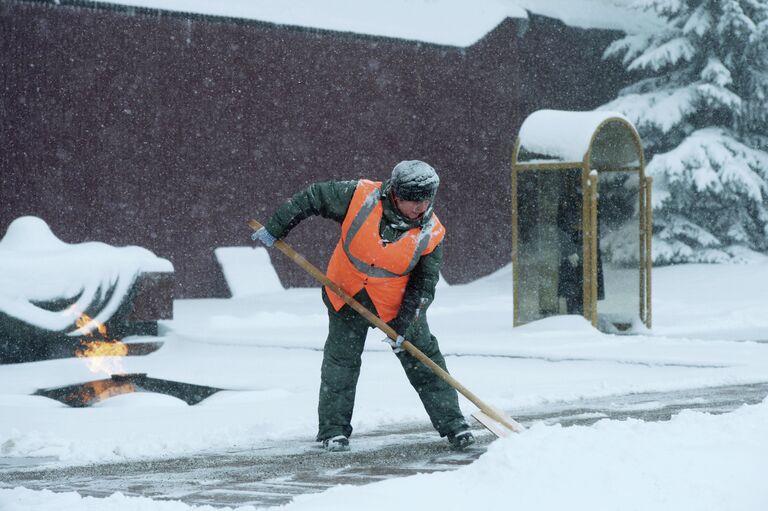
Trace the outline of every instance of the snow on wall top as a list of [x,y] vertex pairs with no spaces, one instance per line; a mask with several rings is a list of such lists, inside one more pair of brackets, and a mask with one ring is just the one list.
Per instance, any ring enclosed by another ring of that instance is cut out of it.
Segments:
[[636,0],[509,0],[532,13],[561,20],[566,24],[573,27],[620,30],[629,34],[646,32],[656,30],[664,26],[664,21],[651,11],[646,11],[636,7],[641,3]]
[[548,110],[539,110],[528,116],[521,126],[519,135],[520,145],[520,153],[531,153],[552,159],[568,162],[581,162],[589,148],[594,133],[603,122],[612,118],[622,119],[631,125],[630,121],[621,113],[606,111],[595,111],[579,112]]
[[284,289],[274,268],[266,248],[260,247],[218,247],[213,251],[219,263],[233,298],[238,298],[279,291]]
[[[44,329],[59,331],[73,324],[78,314],[84,312],[90,305],[104,301],[108,290],[112,290],[112,294],[95,319],[103,323],[115,312],[140,272],[173,272],[173,267],[169,260],[159,258],[147,249],[135,246],[115,247],[99,242],[68,244],[57,238],[44,221],[36,217],[28,216],[18,218],[11,223],[5,235],[0,241],[0,311]],[[36,306],[33,301],[49,301],[78,297],[71,311],[50,311]]]
[[557,18],[572,26],[623,30],[628,33],[634,33],[658,26],[658,17],[629,9],[630,0],[383,0],[377,1],[339,0],[220,0],[213,2],[206,0],[115,0],[107,3],[171,11],[256,20],[272,23],[396,38],[451,46],[466,47],[475,43],[496,27],[506,18],[527,18],[526,8],[534,13]]

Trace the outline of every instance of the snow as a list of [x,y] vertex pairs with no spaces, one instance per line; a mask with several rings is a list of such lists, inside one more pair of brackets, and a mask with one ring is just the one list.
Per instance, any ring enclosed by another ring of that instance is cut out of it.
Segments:
[[645,93],[627,93],[600,107],[601,110],[616,111],[624,112],[627,118],[631,119],[639,131],[645,130],[650,131],[657,129],[664,133],[669,131],[686,117],[696,111],[695,104],[699,97],[699,92],[695,84],[678,87],[663,88]]
[[570,25],[585,28],[617,29],[630,33],[652,29],[659,26],[659,19],[651,13],[638,12],[630,9],[631,0],[483,0],[479,2],[468,0],[395,0],[362,2],[355,0],[283,0],[279,2],[268,0],[221,0],[214,2],[203,0],[117,0],[110,3],[127,6],[152,8],[171,11],[249,19],[285,25],[389,37],[451,46],[466,47],[476,43],[507,18],[528,18],[527,11],[560,19]]
[[690,34],[694,33],[700,37],[702,37],[708,32],[712,30],[713,21],[711,12],[707,10],[706,6],[703,4],[698,6],[684,25],[682,30],[684,34]]
[[[339,486],[320,494],[300,496],[281,510],[322,510],[359,509],[389,511],[393,509],[509,509],[511,501],[516,508],[547,510],[604,510],[627,509],[656,511],[690,509],[720,511],[724,509],[761,510],[768,501],[768,488],[761,481],[768,457],[768,443],[764,439],[764,424],[768,423],[768,403],[746,407],[726,416],[717,416],[685,411],[666,423],[645,423],[641,421],[602,421],[591,427],[535,426],[522,434],[495,442],[478,461],[457,471],[420,475],[363,486]],[[6,511],[36,511],[68,509],[95,510],[184,510],[192,508],[177,502],[153,501],[147,498],[132,498],[117,494],[101,499],[80,496],[75,492],[61,494],[18,489],[0,491],[0,498],[6,501]]]
[[394,185],[409,188],[437,188],[440,182],[439,177],[434,169],[428,164],[419,160],[407,160],[399,163],[394,167],[391,178]]
[[[90,408],[73,409],[44,397],[28,395],[36,390],[98,379],[79,358],[0,366],[0,455],[7,459],[52,458],[57,465],[149,459],[234,450],[254,450],[278,441],[313,443],[320,364],[327,320],[319,289],[272,290],[228,299],[176,300],[173,320],[161,322],[163,347],[153,354],[123,359],[124,371],[227,389],[192,407],[169,396],[143,393],[114,397]],[[768,257],[749,265],[689,265],[658,268],[654,274],[654,329],[641,335],[618,336],[599,333],[579,316],[554,317],[513,329],[511,325],[512,292],[510,267],[466,285],[442,287],[429,311],[430,321],[454,376],[485,401],[512,414],[525,407],[623,394],[762,382],[768,370],[768,344],[742,341],[768,338],[768,318],[764,313],[764,291],[768,285]],[[286,509],[359,509],[409,508],[414,501],[450,509],[466,509],[470,504],[495,509],[511,495],[517,504],[544,509],[615,509],[616,503],[631,509],[763,509],[768,497],[760,476],[768,466],[764,432],[768,401],[720,416],[685,411],[667,423],[604,420],[593,425],[567,428],[538,424],[521,434],[495,443],[477,462],[453,472],[390,480],[362,487],[337,487],[321,494],[298,497]],[[366,346],[353,425],[357,434],[384,427],[427,422],[422,407],[380,332],[371,331]],[[192,509],[185,504],[115,494],[101,499],[17,488],[0,490],[0,506],[3,510],[92,509]],[[251,267],[235,264],[230,275],[245,278]],[[475,407],[461,399],[465,415]]]
[[626,35],[624,38],[613,41],[604,52],[604,59],[617,57],[623,53],[624,55],[622,60],[625,65],[627,65],[645,50],[652,40],[652,34],[646,33]]
[[515,4],[533,13],[561,20],[568,25],[576,27],[620,30],[629,34],[657,30],[662,26],[662,22],[654,13],[635,9],[636,0],[600,0],[596,1],[586,0],[510,0]]
[[701,71],[700,75],[702,79],[718,86],[723,87],[730,85],[733,81],[731,73],[723,64],[719,58],[709,56],[706,67]]
[[[225,389],[193,407],[166,395],[141,393],[114,397],[90,408],[74,409],[31,392],[100,378],[76,358],[0,366],[0,458],[21,463],[29,459],[55,466],[152,459],[227,451],[252,451],[281,441],[310,444],[314,440],[320,364],[328,319],[318,289],[282,289],[265,250],[229,246],[215,251],[234,294],[232,299],[176,300],[173,320],[161,322],[162,349],[149,355],[122,359],[125,372],[145,372],[151,377],[209,385]],[[559,316],[512,329],[512,272],[509,266],[471,284],[441,287],[428,314],[452,374],[485,401],[512,414],[523,408],[628,394],[765,382],[768,366],[768,317],[765,313],[765,290],[768,286],[768,257],[749,251],[750,264],[682,265],[654,269],[654,328],[629,337],[598,333],[580,316]],[[360,487],[338,486],[319,494],[300,496],[282,509],[506,509],[511,506],[537,509],[762,510],[768,508],[768,490],[762,478],[768,467],[768,400],[721,415],[684,411],[665,422],[602,420],[590,426],[563,427],[539,422],[521,434],[495,441],[478,461],[454,471],[392,479]],[[394,0],[389,2],[228,0],[217,2],[181,0],[127,0],[119,3],[385,36],[456,46],[472,45],[507,17],[526,17],[522,8],[563,19],[566,23],[639,32],[656,21],[640,12],[627,16],[627,1],[524,1]],[[76,296],[82,290],[88,302],[113,285],[131,282],[137,271],[173,271],[169,263],[137,247],[113,248],[95,242],[72,245],[59,241],[39,218],[15,223],[0,243],[0,307],[42,326],[61,326],[65,321],[30,307],[31,301]],[[372,331],[367,340],[353,423],[356,433],[428,422],[421,405],[380,334]],[[100,498],[19,488],[0,488],[0,507],[3,511],[92,510],[182,510],[215,508],[116,493]],[[592,133],[607,111],[580,118],[578,131],[569,120],[560,125],[531,123],[524,137],[543,154],[555,154],[569,161],[582,160]],[[629,119],[667,129],[684,116],[695,90],[684,88],[657,93],[649,104],[632,95],[619,99]],[[462,410],[469,415],[475,408],[462,399]],[[680,8],[681,2],[669,1],[669,9]],[[728,172],[746,173],[750,169],[739,167]],[[157,339],[137,337],[127,341],[151,341]]]
[[668,41],[654,45],[632,61],[627,67],[628,71],[652,70],[656,72],[669,66],[673,66],[682,61],[686,62],[691,61],[696,54],[696,50],[691,43],[686,37],[678,37]]
[[522,124],[519,135],[520,151],[525,151],[565,162],[581,162],[589,149],[593,136],[598,128],[606,121],[615,118],[623,120],[630,124],[625,116],[617,112],[603,110],[599,111],[576,112],[551,110],[539,110],[529,115]]
[[697,509],[761,509],[768,501],[768,490],[760,482],[760,474],[766,467],[765,456],[768,452],[761,425],[768,421],[768,402],[759,406],[746,407],[727,418],[687,412],[664,424],[635,421],[602,421],[592,427],[535,426],[524,433],[497,442],[475,463],[459,471],[416,476],[359,488],[339,487],[320,495],[298,497],[286,510],[369,509],[373,510],[412,509],[415,496],[421,495],[429,509],[461,510],[472,509],[509,509],[513,502],[515,508],[540,509],[609,510],[620,509],[661,510]]
[[[93,303],[101,301],[110,289],[113,293],[93,320],[103,323],[115,312],[140,272],[169,272],[174,270],[169,261],[157,257],[145,248],[134,246],[117,248],[98,242],[67,244],[56,237],[45,222],[37,217],[28,216],[16,219],[9,226],[5,235],[0,242],[0,311],[43,329],[59,331],[73,325],[76,319]],[[51,311],[32,303],[77,298],[73,306],[61,311]],[[94,321],[70,333],[79,335],[93,329]]]
[[[683,2],[676,0],[638,0],[636,6],[657,12],[666,22],[664,28],[628,36],[612,43],[603,55],[607,58],[622,58],[628,71],[646,71],[646,77],[623,89],[619,98],[600,108],[620,111],[633,121],[642,135],[649,161],[648,173],[654,177],[654,216],[667,232],[653,235],[658,241],[660,262],[736,261],[729,252],[744,249],[765,252],[768,215],[765,205],[765,165],[755,162],[766,159],[761,140],[765,131],[765,47],[768,16],[764,2],[737,1],[721,2]],[[703,248],[697,239],[686,239],[683,229],[674,228],[680,216],[713,235],[725,249]],[[681,236],[673,239],[675,229]]]
[[278,291],[283,289],[278,276],[272,267],[268,251],[262,247],[218,247],[214,252],[224,275],[225,279],[233,297],[241,297]]
[[[648,174],[655,177],[662,175],[666,184],[680,181],[693,183],[696,190],[700,192],[709,190],[718,193],[725,189],[753,200],[759,204],[768,192],[768,185],[764,179],[768,174],[768,155],[745,145],[732,137],[730,133],[720,128],[711,127],[694,131],[679,145],[669,152],[657,155],[652,159],[647,168]],[[653,189],[660,195],[654,198],[654,207],[669,196],[664,189]]]

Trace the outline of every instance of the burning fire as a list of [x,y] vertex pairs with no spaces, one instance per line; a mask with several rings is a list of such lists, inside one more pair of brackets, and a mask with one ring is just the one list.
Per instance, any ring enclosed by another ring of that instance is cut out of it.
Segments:
[[[107,329],[105,325],[96,321],[86,314],[82,313],[75,323],[79,329],[94,322],[97,328],[86,335],[94,340],[85,339],[81,340],[81,348],[75,351],[77,357],[86,359],[90,371],[96,373],[103,372],[110,376],[113,374],[124,374],[120,357],[127,355],[128,351],[127,345],[117,340],[110,340],[107,335]],[[95,332],[98,332],[100,338],[96,338]]]
[[132,383],[121,383],[117,384],[112,380],[97,380],[91,382],[85,383],[81,389],[66,396],[65,401],[78,403],[78,406],[88,406],[95,402],[102,401],[114,396],[136,392],[136,386]]

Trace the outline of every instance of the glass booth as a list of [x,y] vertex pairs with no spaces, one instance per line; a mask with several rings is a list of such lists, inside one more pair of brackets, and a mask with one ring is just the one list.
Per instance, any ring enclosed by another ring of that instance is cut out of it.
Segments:
[[544,110],[532,113],[522,125],[512,157],[512,253],[515,326],[554,315],[565,314],[581,314],[596,327],[606,332],[631,332],[640,324],[651,327],[651,179],[645,176],[642,146],[637,130],[623,115],[612,112],[571,112]]

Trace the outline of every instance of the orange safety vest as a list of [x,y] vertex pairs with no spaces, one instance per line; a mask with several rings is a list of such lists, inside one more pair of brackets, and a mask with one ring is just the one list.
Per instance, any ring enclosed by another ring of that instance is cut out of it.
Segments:
[[[411,229],[394,242],[388,243],[381,238],[379,230],[383,212],[381,197],[381,182],[359,180],[342,225],[341,236],[328,264],[327,277],[352,297],[365,288],[373,303],[380,318],[387,323],[396,317],[400,308],[411,272],[422,256],[431,253],[442,240],[446,230],[433,213],[425,225]],[[327,295],[337,312],[346,302],[326,286]]]

